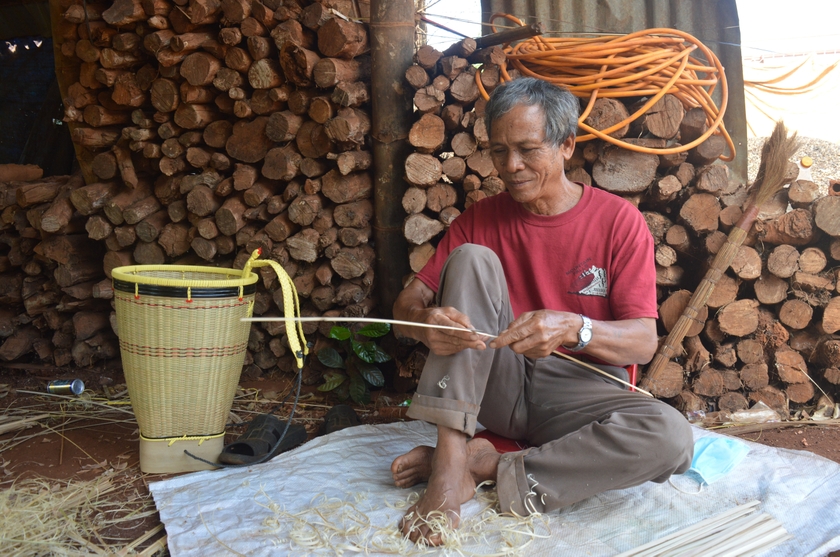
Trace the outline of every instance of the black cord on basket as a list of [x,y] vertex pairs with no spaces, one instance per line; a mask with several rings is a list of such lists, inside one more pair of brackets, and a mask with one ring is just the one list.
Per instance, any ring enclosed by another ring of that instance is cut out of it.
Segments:
[[[268,460],[283,441],[292,422],[299,401],[302,382],[302,367],[300,367],[297,374],[296,391],[293,406],[283,432],[280,437],[267,453],[258,459],[252,462],[239,464],[229,464],[213,462],[197,456],[185,449],[183,453],[194,459],[217,468],[233,468],[249,466],[262,463]],[[298,351],[298,357],[303,361],[304,355]],[[279,407],[284,402],[280,402],[275,408]],[[307,344],[311,348],[311,342]]]

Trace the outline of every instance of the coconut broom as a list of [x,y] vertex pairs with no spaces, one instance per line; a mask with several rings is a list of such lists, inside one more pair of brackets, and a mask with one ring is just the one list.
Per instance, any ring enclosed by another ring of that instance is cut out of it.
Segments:
[[676,355],[687,332],[706,303],[721,277],[732,262],[758,215],[762,205],[778,193],[787,180],[788,161],[795,153],[799,145],[795,132],[789,137],[783,123],[778,121],[771,136],[765,143],[762,149],[760,166],[751,190],[753,194],[747,204],[740,219],[730,233],[726,242],[716,255],[711,266],[697,288],[677,322],[657,352],[642,379],[640,386],[656,394],[658,382],[667,363]]

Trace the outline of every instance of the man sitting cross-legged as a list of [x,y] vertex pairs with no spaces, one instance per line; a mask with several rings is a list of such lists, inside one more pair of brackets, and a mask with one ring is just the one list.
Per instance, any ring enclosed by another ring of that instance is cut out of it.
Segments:
[[[407,487],[428,480],[426,491],[401,521],[402,531],[411,539],[437,545],[445,540],[426,521],[441,512],[457,528],[461,504],[473,498],[478,482],[495,480],[502,510],[523,515],[553,511],[607,490],[632,487],[647,481],[663,482],[672,474],[687,471],[692,459],[693,439],[689,424],[676,409],[550,353],[556,349],[589,359],[611,375],[627,380],[623,366],[650,361],[657,347],[655,277],[652,238],[639,211],[620,197],[566,179],[563,163],[574,153],[579,102],[566,90],[536,79],[522,78],[497,87],[487,105],[486,116],[492,160],[507,191],[475,203],[453,222],[430,261],[400,294],[394,305],[395,319],[464,328],[458,331],[397,325],[397,333],[420,340],[431,350],[407,416],[437,425],[437,447],[418,447],[394,460],[391,468],[396,486]],[[498,435],[526,441],[532,448],[501,455],[485,439],[473,439],[477,422]]]

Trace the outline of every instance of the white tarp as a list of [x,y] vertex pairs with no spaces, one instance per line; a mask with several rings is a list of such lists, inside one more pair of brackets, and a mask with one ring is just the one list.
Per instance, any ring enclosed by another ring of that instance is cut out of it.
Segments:
[[[315,439],[262,465],[187,474],[149,485],[166,529],[170,553],[175,557],[227,555],[254,556],[364,554],[420,554],[421,550],[396,534],[396,525],[405,511],[403,505],[410,493],[423,491],[425,483],[406,491],[391,484],[390,465],[393,459],[419,444],[435,445],[435,428],[420,421],[355,427]],[[781,522],[794,539],[768,552],[767,556],[822,557],[840,548],[840,465],[808,452],[777,449],[750,442],[750,454],[727,476],[696,494],[698,484],[687,476],[676,476],[664,484],[647,483],[631,489],[612,491],[526,523],[500,518],[483,523],[479,520],[485,506],[475,500],[462,507],[464,539],[459,550],[426,549],[430,554],[491,555],[509,554],[538,555],[613,556],[755,499],[762,502],[758,511],[768,513]],[[508,526],[535,532],[535,537],[498,532]],[[695,439],[713,433],[694,427]]]

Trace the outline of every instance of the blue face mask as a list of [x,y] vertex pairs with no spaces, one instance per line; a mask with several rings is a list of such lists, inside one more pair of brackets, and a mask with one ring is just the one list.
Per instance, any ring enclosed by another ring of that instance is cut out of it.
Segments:
[[688,472],[697,475],[701,483],[711,484],[731,471],[737,464],[741,462],[750,450],[746,443],[730,437],[714,436],[706,436],[696,440],[694,448],[694,455],[691,466]]

